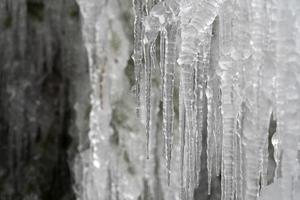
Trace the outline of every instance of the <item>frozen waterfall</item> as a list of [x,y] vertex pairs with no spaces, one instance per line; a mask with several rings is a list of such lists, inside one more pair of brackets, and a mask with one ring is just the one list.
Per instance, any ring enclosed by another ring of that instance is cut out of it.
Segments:
[[[90,148],[80,152],[74,166],[76,174],[80,174],[75,166],[83,165],[82,176],[76,176],[78,200],[196,200],[200,199],[227,200],[299,200],[300,194],[300,1],[296,0],[135,0],[131,2],[123,0],[77,0],[82,18],[82,32],[87,52],[91,87],[91,106],[89,126]],[[123,22],[128,17],[130,23]]]

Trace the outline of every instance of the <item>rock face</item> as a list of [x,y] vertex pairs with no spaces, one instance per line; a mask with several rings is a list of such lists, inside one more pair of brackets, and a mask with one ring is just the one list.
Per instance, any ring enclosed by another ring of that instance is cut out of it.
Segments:
[[78,146],[83,149],[87,147],[88,116],[89,107],[89,94],[90,88],[86,53],[82,39],[80,21],[80,12],[75,0],[22,0],[18,1],[0,0],[0,7],[0,136],[0,200],[14,200],[25,199],[30,200],[41,199],[45,200],[62,199],[76,199],[72,187],[74,183],[72,172],[72,161],[78,150]]

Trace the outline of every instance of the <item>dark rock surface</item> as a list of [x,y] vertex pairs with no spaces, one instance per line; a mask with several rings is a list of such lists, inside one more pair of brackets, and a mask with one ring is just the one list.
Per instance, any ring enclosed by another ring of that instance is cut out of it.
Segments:
[[[20,0],[16,1],[6,0],[0,0],[0,156],[0,200],[19,200],[24,199],[32,200],[39,199],[46,200],[75,199],[75,195],[72,189],[74,183],[71,167],[72,161],[77,152],[79,130],[76,126],[75,104],[88,106],[88,98],[89,84],[87,60],[81,34],[79,9],[74,0]],[[83,99],[79,98],[83,95],[88,95]],[[87,92],[78,93],[82,89]]]

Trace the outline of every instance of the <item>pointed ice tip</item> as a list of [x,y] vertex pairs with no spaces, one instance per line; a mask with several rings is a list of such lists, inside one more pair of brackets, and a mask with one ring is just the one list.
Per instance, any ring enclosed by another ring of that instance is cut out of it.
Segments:
[[212,188],[208,187],[208,193],[207,193],[209,197],[211,194],[211,189]]
[[146,151],[146,157],[148,161],[149,159],[149,138],[147,138]]
[[167,175],[167,185],[170,186],[170,170],[168,170]]
[[146,157],[148,161],[149,159],[149,146],[147,145],[146,149],[147,147],[146,152]]

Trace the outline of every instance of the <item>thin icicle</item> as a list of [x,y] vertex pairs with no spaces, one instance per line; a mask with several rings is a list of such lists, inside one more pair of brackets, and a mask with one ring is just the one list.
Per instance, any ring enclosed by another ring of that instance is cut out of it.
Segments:
[[146,112],[146,154],[148,159],[149,157],[149,140],[151,129],[151,88],[152,84],[151,82],[152,72],[151,51],[152,45],[154,45],[153,41],[152,43],[146,43],[144,47],[145,63],[145,94]]
[[[146,125],[147,149],[149,148],[149,138],[151,123],[150,115],[151,107],[151,70],[156,63],[151,63],[152,59],[149,61],[148,48],[153,49],[158,34],[160,31],[160,64],[163,88],[162,86],[163,96],[163,132],[165,139],[165,152],[167,164],[167,181],[169,185],[170,179],[170,173],[171,165],[170,167],[171,157],[171,144],[173,129],[174,108],[173,102],[174,80],[174,75],[176,62],[177,50],[176,52],[177,22],[175,19],[177,4],[176,2],[170,1],[160,2],[152,7],[152,8],[145,20],[145,35],[144,39],[145,45],[145,53],[144,57],[145,61],[145,88],[146,110]],[[150,56],[151,58],[156,58],[156,52],[154,51]],[[150,48],[146,46],[150,44]]]
[[204,69],[201,62],[202,58],[202,56],[200,56],[200,52],[199,52],[197,57],[197,61],[195,69],[195,87],[194,91],[195,97],[195,105],[194,103],[195,111],[195,119],[196,127],[195,125],[196,143],[196,154],[195,152],[196,159],[195,163],[196,167],[195,174],[196,172],[196,182],[199,182],[199,178],[201,167],[201,162],[202,144],[202,140],[203,120],[203,107],[204,103],[203,100],[204,80]]
[[[163,87],[164,84],[164,74],[165,58],[165,49],[166,35],[166,31],[164,26],[160,32],[160,67],[161,79],[161,83]],[[164,91],[162,87],[162,91],[161,96],[163,99],[163,91]]]
[[185,184],[184,184],[186,179],[185,176],[184,168],[185,158],[185,110],[183,96],[183,88],[184,90],[182,83],[182,76],[180,76],[179,96],[179,124],[180,142],[180,165],[180,183],[181,189],[180,196],[182,200],[186,200],[185,189]]

